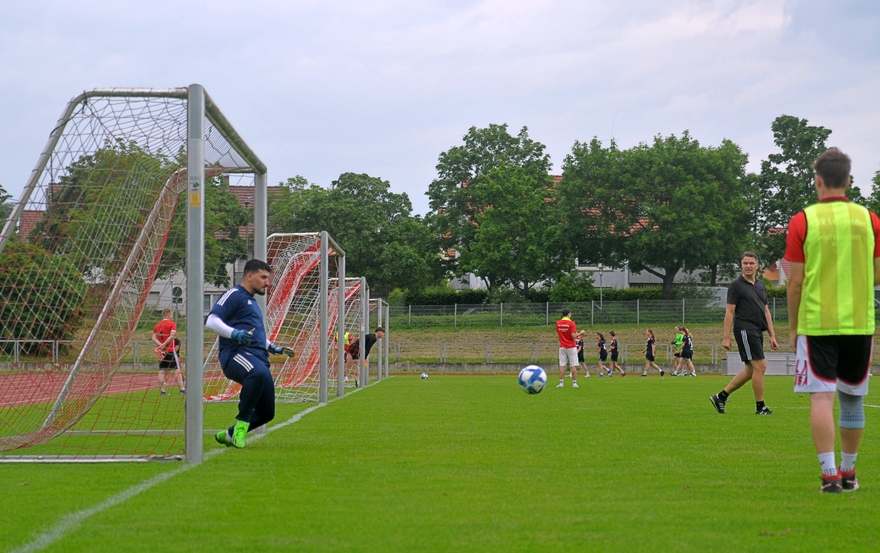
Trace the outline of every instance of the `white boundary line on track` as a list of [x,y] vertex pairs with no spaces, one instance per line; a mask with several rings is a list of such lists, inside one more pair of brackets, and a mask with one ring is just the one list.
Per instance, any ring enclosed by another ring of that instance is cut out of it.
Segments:
[[[200,465],[185,463],[173,470],[158,475],[117,494],[92,507],[69,514],[61,518],[57,523],[37,535],[32,541],[10,551],[10,553],[28,553],[42,550],[48,547],[71,531],[75,529],[84,521],[90,517],[120,504],[161,483]],[[275,431],[295,423],[302,419],[306,415],[334,401],[344,398],[365,388],[358,388],[346,392],[342,398],[333,398],[327,403],[316,405],[298,413],[282,423],[267,428],[267,433],[254,435],[248,439],[248,443],[252,443]],[[232,448],[212,448],[204,454],[203,463],[214,457]]]

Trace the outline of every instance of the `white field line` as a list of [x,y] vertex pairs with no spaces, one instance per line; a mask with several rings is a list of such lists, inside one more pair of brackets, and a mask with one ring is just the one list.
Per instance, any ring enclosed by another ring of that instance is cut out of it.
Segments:
[[[198,466],[197,464],[184,463],[179,467],[151,478],[117,494],[92,507],[75,512],[63,517],[54,525],[39,534],[30,542],[10,551],[10,553],[28,553],[42,550],[48,547],[76,528],[84,521],[90,517],[122,503],[157,485]],[[295,423],[308,414],[328,404],[318,404],[298,413],[282,423],[269,427],[266,434],[257,434],[248,438],[248,443],[253,443],[269,433],[273,432]],[[204,462],[231,449],[225,447],[210,449],[204,455]],[[332,398],[330,402],[342,399],[365,388],[358,388],[346,392],[343,398]]]

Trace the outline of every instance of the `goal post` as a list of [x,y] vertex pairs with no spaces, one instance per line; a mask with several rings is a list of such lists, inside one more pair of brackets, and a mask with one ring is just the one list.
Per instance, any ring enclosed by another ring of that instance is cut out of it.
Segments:
[[[344,395],[345,388],[357,384],[357,364],[346,361],[345,350],[346,338],[357,332],[361,310],[361,279],[345,278],[345,251],[327,231],[308,233],[274,233],[267,238],[267,260],[272,267],[272,279],[266,299],[265,319],[268,339],[280,346],[291,347],[295,353],[292,357],[281,355],[272,358],[272,370],[275,386],[276,402],[327,402],[335,379],[337,397]],[[209,403],[236,401],[241,387],[224,377],[219,362],[218,345],[215,340],[207,357],[205,398]]]
[[[201,462],[203,443],[202,369],[204,340],[205,224],[206,180],[232,174],[252,175],[255,189],[255,252],[266,255],[266,167],[242,139],[200,84],[169,89],[97,89],[80,93],[67,104],[0,235],[0,461],[43,460],[70,461],[136,460],[167,458]],[[185,335],[188,394],[177,401],[157,397],[156,360],[144,360],[132,338],[138,332],[148,335],[154,321],[140,321],[153,285],[169,274],[186,274],[185,301]]]

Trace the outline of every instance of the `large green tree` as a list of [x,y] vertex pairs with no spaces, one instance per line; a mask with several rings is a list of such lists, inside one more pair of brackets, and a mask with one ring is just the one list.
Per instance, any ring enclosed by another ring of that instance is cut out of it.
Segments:
[[[783,115],[776,118],[771,125],[775,143],[780,152],[768,155],[767,159],[762,161],[760,173],[752,176],[753,194],[757,201],[758,215],[753,222],[756,247],[760,257],[769,263],[782,257],[785,250],[785,230],[792,216],[808,205],[817,201],[812,164],[819,155],[827,149],[826,142],[833,131],[821,126],[809,125],[808,120],[788,115]],[[861,193],[857,187],[852,187],[846,193],[851,198],[862,203]]]
[[[183,150],[174,156],[149,152],[133,142],[116,141],[107,143],[101,148],[76,160],[48,190],[45,213],[31,234],[31,241],[50,252],[63,255],[83,274],[115,275],[131,252],[133,241],[146,220],[162,187],[167,186],[174,173],[186,164]],[[221,286],[228,286],[231,281],[225,264],[246,258],[246,243],[237,231],[247,221],[247,212],[229,191],[227,181],[219,176],[205,181],[205,281]],[[181,193],[158,271],[159,278],[184,268],[186,255],[186,195]]]
[[515,287],[525,294],[538,282],[553,280],[574,265],[568,240],[563,240],[557,219],[554,183],[549,174],[551,163],[544,145],[531,139],[525,126],[515,136],[510,134],[506,125],[492,125],[486,128],[471,127],[463,139],[463,144],[440,154],[437,166],[437,177],[428,187],[433,229],[447,250],[454,249],[458,255],[449,257],[449,269],[458,275],[473,273],[482,279],[491,293],[506,285]]
[[390,182],[364,174],[344,173],[327,189],[311,184],[299,176],[282,183],[278,196],[269,206],[269,225],[272,232],[318,232],[326,229],[346,252],[346,271],[348,275],[365,276],[374,294],[384,296],[396,288],[419,289],[438,282],[442,275],[439,246],[421,217],[412,215],[412,205],[407,195],[390,192]]
[[627,266],[633,272],[647,271],[661,279],[665,298],[671,298],[674,278],[682,270],[709,268],[721,262],[734,261],[749,237],[750,208],[743,178],[747,157],[735,143],[725,140],[717,147],[703,147],[685,131],[681,136],[656,137],[651,144],[641,144],[629,150],[619,150],[613,142],[606,148],[595,138],[589,143],[576,143],[563,164],[563,178],[558,188],[568,233],[580,238],[575,242],[578,259],[585,262],[613,267]]

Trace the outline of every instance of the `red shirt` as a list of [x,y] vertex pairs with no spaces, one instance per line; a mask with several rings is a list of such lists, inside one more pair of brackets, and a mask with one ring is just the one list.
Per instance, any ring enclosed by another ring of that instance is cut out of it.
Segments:
[[[156,336],[160,344],[165,342],[169,337],[172,331],[176,331],[176,323],[173,321],[168,319],[164,319],[156,324],[152,332],[157,335]],[[169,353],[174,352],[174,341],[170,340],[163,350]]]
[[[783,258],[789,261],[797,263],[805,263],[805,259],[803,247],[807,231],[807,222],[805,213],[801,210],[791,218],[787,232],[786,243],[786,251]],[[871,216],[875,239],[875,243],[874,258],[880,257],[880,219],[875,213],[871,212]],[[823,199],[819,202],[844,201],[850,201],[844,196],[837,196]]]
[[567,317],[564,317],[556,322],[556,328],[561,348],[576,348],[575,340],[572,336],[572,333],[577,333],[576,325],[574,321]]

